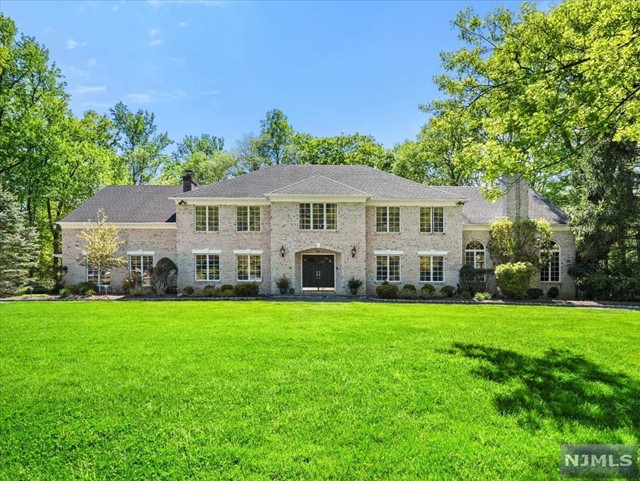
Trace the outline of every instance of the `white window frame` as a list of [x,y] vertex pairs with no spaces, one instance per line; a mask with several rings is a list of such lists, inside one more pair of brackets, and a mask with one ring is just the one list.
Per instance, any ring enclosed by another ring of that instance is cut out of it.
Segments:
[[[419,229],[420,233],[427,234],[442,234],[446,232],[446,211],[444,207],[438,206],[432,206],[430,207],[420,207],[419,216]],[[434,209],[442,209],[442,231],[435,232],[434,229],[435,225],[434,214]],[[430,209],[430,221],[429,230],[423,231],[422,228],[422,213],[423,209]]]
[[[317,203],[309,202],[303,202],[299,204],[298,212],[299,214],[299,230],[306,231],[337,231],[338,227],[338,204],[329,202],[330,203],[315,202]],[[322,220],[323,228],[314,228],[314,206],[318,205],[322,205]],[[327,228],[327,206],[331,205],[335,206],[335,228]],[[305,228],[301,227],[302,223],[302,217],[301,210],[303,205],[308,205],[310,210],[309,224],[310,228]]]
[[[195,232],[219,232],[219,225],[220,211],[219,206],[211,206],[207,205],[205,206],[195,206],[194,211],[194,226]],[[197,217],[197,212],[199,208],[205,208],[205,230],[198,230],[197,226],[198,224],[197,220],[198,216]],[[217,209],[217,213],[218,225],[213,228],[209,225],[209,213],[210,209]]]
[[[444,284],[446,280],[446,256],[437,254],[424,254],[419,256],[419,278],[421,283],[440,284]],[[434,265],[433,258],[442,258],[442,280],[434,280]],[[422,280],[422,258],[431,258],[430,265],[430,269],[429,276],[430,280]]]
[[[375,254],[376,259],[375,274],[376,283],[381,283],[385,282],[392,283],[400,283],[402,278],[402,255],[398,254]],[[398,280],[390,280],[390,271],[389,266],[391,257],[398,257]],[[378,276],[378,258],[386,258],[387,262],[386,275],[384,279],[380,279]]]
[[155,263],[155,252],[151,253],[152,252],[137,251],[139,252],[128,252],[128,270],[130,277],[132,274],[131,265],[131,261],[133,257],[140,257],[140,273],[143,284],[142,283],[143,287],[147,287],[151,286],[150,275],[149,276],[149,282],[144,284],[144,273],[145,269],[144,258],[147,257],[151,257],[151,267],[153,267]]
[[[478,269],[477,262],[477,255],[482,252],[483,255],[483,265],[482,269],[487,269],[487,252],[486,247],[484,243],[478,240],[471,240],[465,245],[464,256],[464,262],[466,265],[470,265],[476,269]],[[470,248],[469,247],[472,243],[477,243],[483,246],[482,249]],[[469,264],[467,261],[467,254],[473,254],[473,263]]]
[[[193,254],[194,258],[194,278],[195,282],[220,282],[221,278],[221,261],[219,252],[218,253],[197,252]],[[206,275],[205,279],[198,279],[197,272],[197,256],[206,256]],[[218,278],[211,278],[210,274],[211,264],[211,257],[218,257]]]
[[[561,282],[562,276],[562,250],[558,242],[552,240],[551,243],[552,248],[550,250],[551,254],[557,253],[558,257],[558,280],[551,280],[551,258],[549,264],[540,271],[540,282],[546,284],[557,284]],[[543,280],[542,277],[544,272],[546,272],[549,280]]]
[[[98,284],[97,280],[98,274],[98,269],[90,267],[89,263],[85,261],[85,266],[86,282],[91,282],[89,272],[91,271],[95,271],[95,275],[96,279],[95,284],[99,286],[111,286],[111,274],[109,270],[102,273],[100,281],[102,283]],[[104,282],[104,277],[107,273],[110,281],[107,283]]]
[[[262,257],[264,257],[260,254],[244,253],[241,254],[237,253],[236,256],[236,282],[262,282],[262,270],[263,272]],[[239,279],[239,257],[247,257],[247,269],[248,279]],[[251,270],[251,257],[256,257],[260,259],[260,277],[255,277]]]
[[[262,218],[262,206],[258,205],[245,205],[241,206],[236,206],[236,232],[261,232]],[[241,210],[246,210],[247,220],[247,229],[240,230],[238,220],[239,214]],[[251,220],[251,214],[250,216],[251,209],[256,209],[257,208],[259,213],[258,224],[257,229],[251,229],[252,225]]]
[[[376,206],[375,215],[375,225],[376,233],[380,233],[384,234],[386,233],[393,234],[397,234],[401,233],[402,229],[402,210],[400,206]],[[390,231],[390,217],[389,213],[390,209],[398,209],[398,231]],[[378,222],[378,209],[386,209],[386,221],[385,230],[380,230],[380,226]]]

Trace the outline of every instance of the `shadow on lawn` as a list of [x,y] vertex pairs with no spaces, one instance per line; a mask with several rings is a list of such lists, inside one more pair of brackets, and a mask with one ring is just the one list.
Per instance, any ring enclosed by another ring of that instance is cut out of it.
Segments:
[[624,374],[605,371],[596,364],[567,350],[548,349],[542,357],[526,356],[513,351],[473,344],[456,343],[447,353],[460,355],[482,361],[482,365],[473,371],[475,375],[511,387],[508,393],[498,395],[494,401],[497,409],[502,415],[519,415],[519,421],[528,428],[540,428],[540,420],[549,419],[561,425],[573,422],[600,429],[630,428],[637,438],[640,434],[640,383]]

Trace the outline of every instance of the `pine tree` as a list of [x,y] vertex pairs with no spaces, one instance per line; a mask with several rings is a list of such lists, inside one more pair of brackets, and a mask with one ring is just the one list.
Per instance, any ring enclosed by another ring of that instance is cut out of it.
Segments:
[[15,197],[0,187],[0,295],[14,295],[18,288],[25,285],[28,281],[32,271],[36,266],[38,251],[37,233],[35,229],[25,225],[25,218]]

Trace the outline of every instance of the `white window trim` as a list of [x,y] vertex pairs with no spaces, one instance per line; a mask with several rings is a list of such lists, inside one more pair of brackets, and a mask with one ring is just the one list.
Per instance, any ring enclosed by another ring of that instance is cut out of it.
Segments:
[[[420,279],[419,282],[423,284],[446,284],[446,256],[441,254],[423,254],[418,257],[442,257],[442,267],[443,277],[442,281],[428,280],[424,281]],[[433,260],[431,263],[430,277],[433,279],[433,272],[434,274],[433,265]],[[418,267],[419,271],[419,278],[421,278],[421,273],[420,258],[419,261]]]
[[221,254],[223,250],[219,249],[211,249],[205,248],[203,249],[192,249],[192,254]]
[[[562,249],[559,243],[555,241],[551,241],[558,247],[550,251],[551,253],[558,252],[558,281],[550,281],[552,280],[544,281],[540,280],[541,283],[546,285],[551,284],[558,284],[562,282]],[[551,278],[550,271],[551,265],[549,264],[545,269],[549,274],[549,278]],[[540,276],[541,279],[543,270],[541,271]]]
[[[422,234],[436,235],[441,234],[445,234],[447,230],[447,220],[446,211],[444,206],[424,206],[420,208],[419,217],[420,215],[419,222],[419,232]],[[443,228],[442,232],[434,232],[434,208],[442,208],[443,216]],[[421,229],[422,217],[421,213],[422,209],[430,209],[430,231],[422,231]]]
[[[400,234],[402,231],[402,208],[399,206],[375,206],[375,229],[377,234]],[[389,220],[389,209],[398,207],[399,223],[399,229],[397,232],[389,230],[390,223]],[[378,222],[377,209],[382,208],[386,209],[387,213],[386,218],[387,220],[386,225],[386,230],[378,230]]]
[[424,250],[420,251],[416,251],[419,256],[442,256],[444,257],[448,255],[448,251],[430,250]]
[[[86,277],[85,275],[86,282],[90,282],[89,279],[89,263],[85,261],[85,271]],[[111,286],[111,281],[107,284],[103,283],[99,284],[95,283],[100,287],[107,286]],[[104,274],[104,271],[101,276],[99,277],[101,277],[100,281],[102,282],[102,278]],[[96,269],[95,269],[96,271],[98,270]]]
[[233,252],[236,255],[263,255],[264,251],[261,249],[255,250],[257,249],[234,249]]
[[[473,267],[478,270],[477,263],[477,254],[480,253],[484,254],[484,266],[483,268],[487,269],[487,250],[484,242],[474,239],[470,241],[465,245],[464,254],[464,261],[466,265],[466,258],[468,253],[474,253],[474,262]],[[482,245],[484,249],[468,249],[468,245],[475,242]]]
[[[298,231],[325,231],[334,232],[338,230],[338,203],[332,202],[300,202],[298,208]],[[310,204],[310,229],[304,229],[300,227],[300,206],[306,204]],[[320,229],[313,228],[314,223],[313,210],[313,205],[323,205],[324,220],[323,225],[324,227]],[[332,229],[327,228],[327,204],[331,204],[336,206],[336,227]]]
[[132,276],[131,263],[131,257],[141,257],[141,277],[143,281],[142,287],[147,287],[151,286],[151,283],[147,284],[144,284],[144,278],[143,274],[145,270],[144,260],[144,256],[152,256],[152,263],[151,267],[153,267],[155,259],[155,251],[127,251],[128,261],[128,274]]
[[[202,206],[194,206],[194,232],[198,233],[219,232],[219,217],[220,215],[219,206],[215,205],[206,205]],[[209,224],[209,208],[218,208],[218,229],[210,229]],[[197,230],[197,207],[205,207],[205,230]]]
[[[221,282],[221,260],[219,254],[222,252],[218,250],[217,252],[193,252],[194,270],[194,282]],[[206,272],[206,279],[197,279],[197,266],[196,255],[207,255]],[[210,279],[210,267],[209,256],[211,255],[218,255],[219,257],[218,261],[219,265],[218,275],[219,274],[218,279]],[[201,250],[207,250],[206,248]]]
[[[262,232],[262,216],[263,210],[261,205],[249,204],[251,205],[236,205],[236,217],[235,221],[236,225],[236,232],[245,233],[253,233]],[[249,213],[251,207],[255,207],[259,208],[259,221],[258,230],[251,230],[250,216]],[[247,230],[238,230],[238,208],[246,209],[247,213]]]
[[405,252],[401,250],[374,250],[374,255],[378,256],[378,255],[382,256],[387,255],[404,255]]
[[[376,259],[375,270],[375,283],[382,283],[387,282],[390,284],[400,284],[402,281],[402,256],[401,251],[388,251],[390,254],[386,253],[386,250],[384,254],[375,254]],[[389,256],[395,256],[399,257],[399,268],[398,272],[399,276],[398,280],[396,281],[389,280]],[[377,257],[387,257],[387,278],[383,280],[379,280],[377,274]]]
[[[263,269],[262,260],[262,251],[259,250],[260,254],[256,254],[244,253],[236,254],[236,282],[262,282],[262,273]],[[239,256],[249,256],[248,263],[248,273],[249,279],[238,279],[238,262]],[[251,257],[253,256],[260,257],[260,270],[261,274],[260,278],[251,278],[252,273],[251,272]]]
[[154,256],[156,255],[156,251],[147,251],[139,250],[137,251],[127,251],[127,256]]

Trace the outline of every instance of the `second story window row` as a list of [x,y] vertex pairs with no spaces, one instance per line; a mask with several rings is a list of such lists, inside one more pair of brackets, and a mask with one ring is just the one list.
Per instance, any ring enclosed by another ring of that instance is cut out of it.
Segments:
[[400,231],[400,207],[376,207],[376,232],[399,233]]
[[199,232],[204,232],[219,231],[219,206],[195,206],[195,230]]
[[236,206],[236,230],[239,232],[257,232],[261,230],[261,206]]
[[425,233],[444,233],[444,207],[422,207],[420,210],[420,232]]

